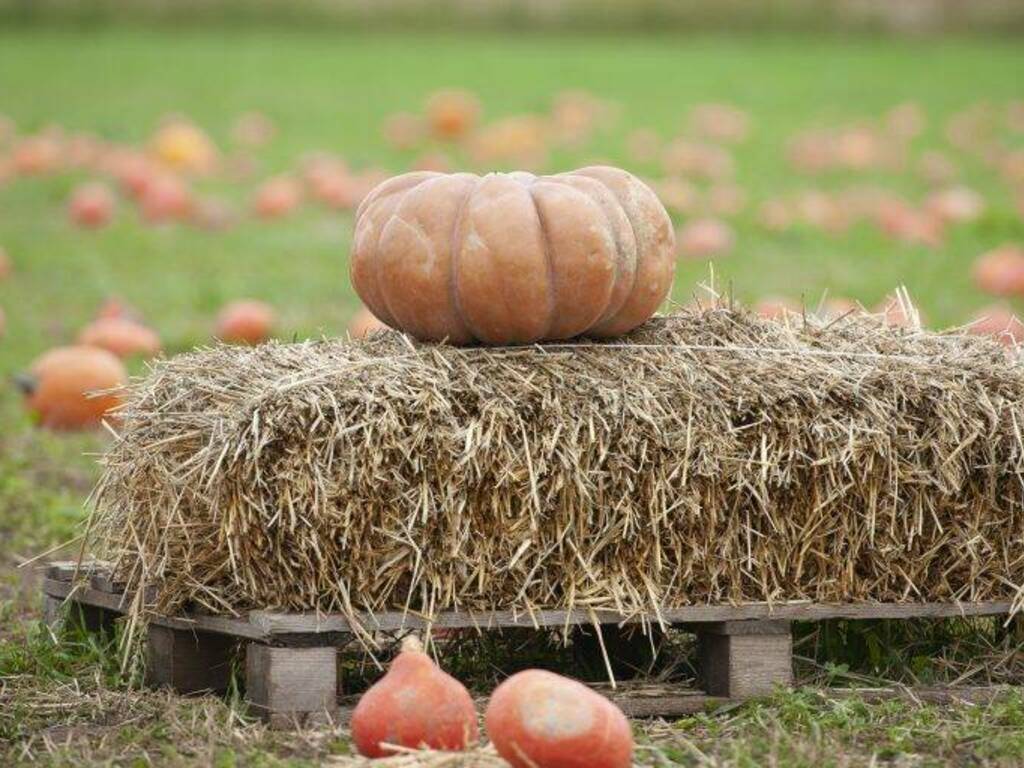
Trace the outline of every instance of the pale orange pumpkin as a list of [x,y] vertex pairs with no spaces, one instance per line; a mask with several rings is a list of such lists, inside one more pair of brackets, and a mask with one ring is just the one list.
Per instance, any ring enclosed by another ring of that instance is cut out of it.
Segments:
[[464,138],[475,128],[480,114],[480,103],[475,95],[467,91],[456,89],[448,89],[435,92],[429,97],[426,104],[426,118],[431,131],[436,138],[443,140],[456,140]]
[[127,317],[107,317],[95,320],[81,331],[77,339],[80,344],[98,347],[109,351],[121,358],[138,357],[153,357],[161,351],[160,337],[151,329]]
[[81,345],[53,349],[38,358],[31,366],[28,373],[20,375],[16,379],[25,396],[25,404],[42,426],[57,430],[74,430],[95,427],[121,400],[117,393],[91,394],[98,391],[113,389],[127,382],[127,374],[120,360],[109,351],[95,347]]
[[387,330],[388,326],[382,322],[369,310],[364,306],[353,316],[349,323],[347,328],[349,335],[353,338],[363,338],[373,333],[383,330]]
[[408,636],[384,677],[363,694],[352,715],[350,727],[354,743],[362,755],[375,758],[395,753],[385,744],[413,749],[423,747],[441,750],[463,750],[478,740],[477,716],[471,696],[463,685],[440,669],[425,652],[416,636]]
[[113,216],[115,208],[115,199],[113,193],[107,185],[99,182],[89,182],[78,187],[74,190],[68,204],[68,213],[71,220],[77,227],[92,229],[100,228],[108,224]]
[[215,335],[224,342],[256,345],[268,339],[276,322],[276,314],[273,308],[264,302],[253,300],[240,300],[226,305],[218,316]]
[[209,173],[213,168],[217,159],[217,150],[209,136],[197,126],[190,122],[181,118],[172,118],[164,123],[154,135],[150,143],[150,147],[154,157],[168,167],[176,171],[202,173]]
[[973,267],[973,276],[976,284],[984,292],[998,296],[1017,296],[1024,295],[1024,249],[1014,244],[1005,244],[983,254],[977,258]]
[[727,254],[733,247],[735,238],[732,229],[723,221],[713,218],[705,218],[688,222],[679,232],[677,236],[681,253],[684,257],[693,259],[712,257]]
[[302,188],[296,180],[287,176],[279,176],[266,181],[258,188],[253,199],[253,210],[259,218],[269,219],[282,217],[292,212],[299,206],[302,196]]
[[969,325],[968,330],[971,334],[992,336],[1006,346],[1013,346],[1024,342],[1024,325],[1011,309],[1003,305],[992,305],[979,311]]
[[518,673],[505,681],[493,692],[485,716],[486,730],[498,754],[516,768],[628,768],[632,765],[633,739],[628,720],[613,703],[581,683],[550,672],[535,669]]
[[350,271],[354,288],[368,308],[386,324],[424,340],[448,340],[453,343],[519,344],[584,335],[616,337],[647,321],[668,294],[674,277],[675,245],[670,218],[654,193],[635,176],[616,168],[596,166],[558,175],[538,177],[528,173],[476,175],[415,172],[392,178],[372,191],[357,211]]
[[6,280],[13,273],[13,264],[5,248],[0,245],[0,280]]

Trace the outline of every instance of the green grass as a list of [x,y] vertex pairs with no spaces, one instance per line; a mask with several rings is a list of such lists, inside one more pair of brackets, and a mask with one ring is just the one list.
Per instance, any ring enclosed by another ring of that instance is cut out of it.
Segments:
[[[775,236],[758,227],[752,210],[765,197],[810,186],[832,189],[865,181],[919,197],[924,186],[907,174],[832,174],[812,180],[792,174],[782,156],[786,138],[802,128],[876,117],[902,100],[918,100],[929,114],[930,126],[913,149],[944,147],[941,125],[950,114],[982,99],[998,104],[1023,96],[1024,55],[1016,41],[954,40],[920,42],[787,38],[593,38],[562,36],[347,35],[219,29],[215,32],[0,31],[0,110],[31,131],[53,122],[121,141],[142,142],[165,112],[185,112],[226,145],[232,120],[245,109],[262,109],[277,121],[281,135],[259,158],[262,174],[288,169],[307,151],[337,151],[357,166],[380,164],[398,172],[412,156],[387,149],[377,133],[384,116],[398,109],[417,109],[431,89],[457,84],[480,92],[487,118],[545,109],[558,89],[585,88],[622,105],[619,123],[580,151],[556,153],[552,166],[560,170],[598,159],[625,164],[624,136],[638,126],[676,134],[690,105],[707,100],[728,100],[751,111],[753,137],[736,150],[738,177],[754,205],[736,219],[737,251],[715,263],[716,279],[745,300],[773,292],[816,301],[826,289],[871,304],[904,283],[934,325],[961,323],[986,301],[970,283],[969,266],[976,254],[1008,240],[1024,240],[1024,223],[1013,207],[1011,192],[992,170],[954,152],[968,183],[986,196],[989,208],[978,222],[958,227],[938,250],[895,244],[864,224],[839,237],[803,228]],[[117,294],[142,309],[172,354],[208,340],[213,316],[222,301],[246,295],[270,300],[282,313],[281,336],[338,335],[357,305],[346,274],[351,218],[310,206],[282,223],[245,222],[227,233],[211,234],[184,227],[148,228],[124,205],[113,227],[92,234],[73,230],[63,215],[64,200],[81,173],[0,185],[0,241],[16,263],[16,276],[0,285],[9,330],[0,344],[0,372],[12,374],[47,347],[70,340],[107,295]],[[63,437],[37,432],[6,381],[0,390],[0,703],[0,765],[38,756],[54,764],[107,763],[310,764],[347,747],[343,732],[287,738],[263,731],[217,700],[185,702],[160,694],[126,690],[110,676],[109,657],[83,641],[60,647],[34,627],[37,606],[15,563],[75,535],[95,469],[91,455],[104,447],[102,435]],[[648,764],[719,765],[849,765],[901,758],[907,764],[1018,764],[1024,757],[1024,702],[1015,696],[990,707],[937,707],[831,701],[803,691],[721,714],[641,729],[654,748],[641,753]],[[1005,655],[1020,645],[990,626],[980,631],[958,625],[939,630],[827,627],[804,642],[804,656],[836,661],[817,677],[844,680],[863,674],[928,679],[954,676],[978,659],[1005,681],[1020,673]],[[673,298],[683,302],[709,271],[705,263],[681,262]],[[213,181],[203,187],[243,204],[252,185]]]

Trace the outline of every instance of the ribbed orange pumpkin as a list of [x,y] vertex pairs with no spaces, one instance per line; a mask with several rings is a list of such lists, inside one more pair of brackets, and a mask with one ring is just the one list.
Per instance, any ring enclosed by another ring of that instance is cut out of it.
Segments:
[[674,277],[675,245],[670,219],[655,194],[635,176],[616,168],[596,166],[554,176],[536,176],[523,172],[485,175],[414,172],[392,178],[374,189],[357,210],[351,269],[352,284],[363,301],[384,323],[426,341],[447,339],[452,343],[520,344],[588,335],[607,338],[620,335],[647,321],[668,294]]

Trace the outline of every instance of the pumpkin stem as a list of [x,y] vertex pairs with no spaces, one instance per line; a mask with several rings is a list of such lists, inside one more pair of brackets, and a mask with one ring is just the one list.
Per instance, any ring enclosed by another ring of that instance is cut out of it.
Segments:
[[26,397],[30,396],[34,393],[38,386],[38,382],[37,377],[30,373],[17,373],[12,377],[15,387]]
[[424,650],[422,642],[417,634],[410,634],[403,639],[400,648],[401,652],[416,652],[423,653]]

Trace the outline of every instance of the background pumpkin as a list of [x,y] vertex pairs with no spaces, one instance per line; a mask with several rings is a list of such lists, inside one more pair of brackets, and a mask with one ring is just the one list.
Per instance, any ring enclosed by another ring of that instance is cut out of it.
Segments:
[[121,400],[117,394],[92,395],[95,391],[110,389],[123,385],[127,380],[127,372],[118,358],[107,350],[79,345],[52,349],[38,358],[32,365],[28,373],[18,376],[17,381],[26,398],[26,407],[38,418],[41,425],[52,429],[65,430],[83,429],[96,426]]
[[448,340],[453,343],[519,344],[582,335],[614,338],[647,321],[668,294],[674,278],[675,240],[669,217],[655,194],[636,177],[620,169],[596,165],[551,177],[523,173],[477,175],[416,172],[394,177],[373,190],[357,211],[351,267],[352,283],[365,304],[383,322],[423,340]]

